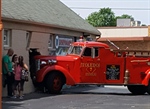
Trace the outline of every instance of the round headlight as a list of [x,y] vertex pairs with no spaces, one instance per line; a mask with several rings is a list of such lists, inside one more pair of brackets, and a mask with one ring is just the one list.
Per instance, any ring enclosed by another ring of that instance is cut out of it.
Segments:
[[57,60],[51,60],[53,64],[54,62],[54,64],[57,63]]
[[46,64],[46,62],[45,61],[41,61],[41,65]]

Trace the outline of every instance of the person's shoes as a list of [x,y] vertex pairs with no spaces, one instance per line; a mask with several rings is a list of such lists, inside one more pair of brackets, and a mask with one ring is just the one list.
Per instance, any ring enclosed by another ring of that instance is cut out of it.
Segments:
[[23,96],[20,96],[19,99],[23,99]]
[[16,99],[17,97],[15,95],[10,98]]

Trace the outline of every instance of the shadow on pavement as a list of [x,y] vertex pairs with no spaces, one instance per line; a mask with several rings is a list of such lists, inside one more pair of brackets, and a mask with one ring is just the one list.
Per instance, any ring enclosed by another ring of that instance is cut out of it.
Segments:
[[[124,95],[133,96],[137,96],[130,93],[122,93],[108,92],[68,92],[70,93],[65,92],[64,94],[87,94],[100,95],[122,95],[120,96]],[[139,95],[138,94],[138,96],[139,96]]]
[[[23,104],[24,106],[25,101],[30,100],[38,99],[46,97],[55,96],[56,96],[56,95],[47,93],[39,92],[31,92],[33,93],[25,94],[23,99],[19,99],[19,97],[14,99],[15,98],[2,97],[2,109],[15,109],[15,107],[22,107]],[[59,95],[61,94],[57,94],[57,97]]]
[[46,97],[58,96],[64,94],[96,94],[107,95],[105,94],[110,95],[124,95],[133,96],[137,96],[135,95],[134,95],[127,91],[123,91],[126,89],[110,89],[112,88],[108,89],[110,88],[99,87],[95,85],[82,85],[78,86],[74,86],[67,88],[63,89],[61,93],[59,94],[52,94],[41,92],[34,92],[27,94],[25,94],[24,98],[20,100],[19,98],[14,99],[12,98],[3,97],[2,100],[3,102],[10,101],[23,101],[27,100],[38,99]]
[[[57,96],[55,94],[51,94],[42,92],[31,92],[33,93],[25,94],[24,95],[23,99],[19,99],[19,97],[15,98],[16,99],[7,97],[2,97],[2,100],[3,102],[8,101],[21,101],[35,99],[39,99],[44,97]],[[56,94],[59,95],[61,94]]]
[[[124,88],[125,89],[119,88],[115,89],[117,88],[111,88],[105,87],[105,89],[102,85],[102,87],[95,86],[97,85],[92,86],[92,85],[87,86],[86,84],[86,86],[82,85],[84,86],[75,87],[63,90],[62,93],[65,94],[92,94],[99,95],[97,94],[102,95],[116,95],[123,96],[121,95],[130,96],[141,96],[139,95],[135,95],[131,93],[126,89]],[[145,94],[146,96],[148,95],[146,94]]]
[[99,87],[95,86],[91,86],[85,85],[87,86],[83,85],[79,85],[81,86],[72,86],[68,88],[64,88],[60,94],[50,94],[47,92],[43,93],[45,92],[38,91],[26,94],[24,94],[24,98],[23,99],[19,99],[19,97],[14,99],[15,98],[2,97],[2,100],[3,102],[8,101],[22,101],[34,99],[39,99],[44,97],[57,96],[67,93],[72,93],[72,91],[78,91],[82,92],[87,91],[93,89],[94,91],[94,89]]

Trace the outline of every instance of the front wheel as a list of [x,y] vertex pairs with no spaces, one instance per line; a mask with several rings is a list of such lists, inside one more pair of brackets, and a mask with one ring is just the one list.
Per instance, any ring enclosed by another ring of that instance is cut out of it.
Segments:
[[147,87],[143,85],[131,85],[127,86],[129,91],[133,94],[136,95],[142,95],[146,93],[146,91]]
[[150,96],[150,81],[149,79],[149,83],[147,87],[147,92]]
[[62,78],[61,74],[57,73],[53,73],[49,75],[48,76],[46,83],[46,87],[50,93],[55,94],[61,93],[60,92],[64,83],[63,80],[63,76]]

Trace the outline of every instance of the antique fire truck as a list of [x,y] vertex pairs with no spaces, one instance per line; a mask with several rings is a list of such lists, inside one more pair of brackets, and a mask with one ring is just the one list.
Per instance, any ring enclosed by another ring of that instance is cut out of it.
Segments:
[[64,56],[43,56],[41,55],[35,56],[36,64],[36,82],[42,84],[51,93],[58,93],[61,91],[62,87],[64,84],[71,85],[71,86],[83,84],[98,85],[122,85],[127,87],[129,91],[133,94],[143,94],[147,93],[150,94],[150,51],[128,50],[120,50],[117,46],[117,49],[111,49],[109,45],[104,43],[98,42],[90,42],[86,41],[84,42],[80,41],[82,42],[75,42],[71,44],[69,49],[66,55]]

